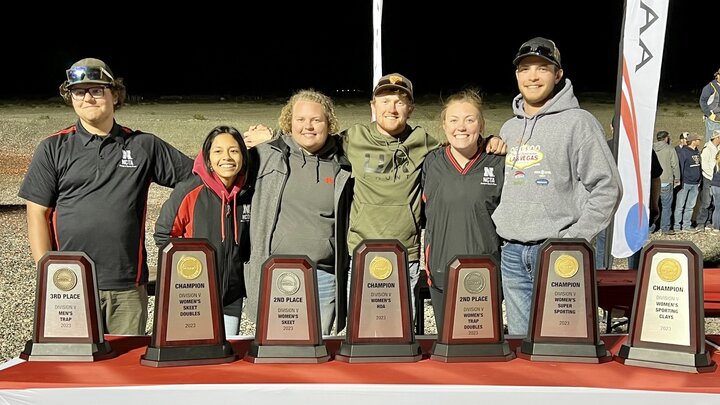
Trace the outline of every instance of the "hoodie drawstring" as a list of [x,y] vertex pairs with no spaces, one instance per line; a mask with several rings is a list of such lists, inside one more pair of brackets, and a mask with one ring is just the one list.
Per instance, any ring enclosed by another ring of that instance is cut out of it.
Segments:
[[[221,196],[222,202],[222,206],[220,214],[221,216],[221,241],[224,242],[225,240],[225,219],[226,215],[232,214],[234,233],[233,238],[236,245],[239,245],[239,230],[237,220],[237,193],[232,195],[232,205],[229,200],[227,200],[224,194]],[[231,210],[226,213],[226,208],[231,206]]]
[[226,203],[225,194],[221,195],[221,208],[222,206],[220,213],[221,217],[220,221],[221,225],[221,241],[224,242],[225,240],[225,211]]
[[236,192],[233,196],[233,221],[235,233],[234,238],[236,246],[237,245],[239,245],[239,231],[237,221],[237,194]]

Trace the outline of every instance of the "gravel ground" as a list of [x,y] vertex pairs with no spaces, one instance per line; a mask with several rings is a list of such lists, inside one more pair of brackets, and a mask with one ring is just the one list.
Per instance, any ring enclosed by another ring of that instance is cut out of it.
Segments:
[[[36,273],[27,241],[27,229],[24,206],[10,205],[0,205],[0,238],[2,245],[0,252],[0,262],[2,266],[0,273],[0,322],[3,326],[0,330],[0,363],[17,356],[23,349],[26,341],[31,339],[34,313],[34,302],[36,283]],[[720,235],[707,232],[682,236],[693,241],[703,252],[713,252],[714,257],[718,256],[717,251],[720,245]],[[152,187],[150,197],[150,203],[148,208],[149,218],[155,218],[157,212],[169,193],[167,190]],[[425,306],[425,334],[436,334],[436,329],[432,308],[428,299]],[[720,318],[708,318],[706,322],[706,334],[720,334]],[[156,265],[157,251],[153,246],[148,246],[148,255],[151,266]],[[243,335],[254,335],[253,326],[243,320],[241,326]],[[153,301],[151,297],[150,304],[150,319],[147,331],[152,332],[152,321]],[[154,221],[148,221],[148,240],[152,240],[151,230],[154,226]],[[624,268],[625,260],[616,260],[615,268]],[[604,320],[600,326],[600,332],[605,330]],[[616,332],[626,332],[625,328],[617,328]],[[681,236],[672,236],[673,240],[680,240]],[[654,233],[653,238],[657,237]]]

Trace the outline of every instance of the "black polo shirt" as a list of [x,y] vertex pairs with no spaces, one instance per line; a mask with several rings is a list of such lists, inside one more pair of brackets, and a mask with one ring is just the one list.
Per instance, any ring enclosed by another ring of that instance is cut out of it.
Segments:
[[492,255],[499,263],[500,255],[500,240],[491,217],[499,203],[504,179],[504,156],[487,154],[483,151],[468,163],[465,168],[461,168],[450,152],[450,145],[432,152],[425,158],[422,174],[426,221],[425,238],[425,252],[426,266],[430,271],[431,284],[444,291],[447,268],[455,255]]
[[191,175],[192,159],[154,135],[128,129],[115,123],[109,135],[101,137],[89,133],[78,123],[43,140],[37,148],[18,194],[21,198],[52,208],[50,229],[54,250],[85,252],[95,263],[99,289],[105,290],[126,289],[148,282],[145,243],[145,215],[148,190],[151,182],[170,187]]

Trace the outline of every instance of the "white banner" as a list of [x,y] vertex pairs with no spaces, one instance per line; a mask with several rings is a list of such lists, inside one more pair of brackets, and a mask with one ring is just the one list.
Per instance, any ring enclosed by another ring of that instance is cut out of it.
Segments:
[[619,258],[628,257],[643,247],[648,237],[651,150],[654,139],[658,89],[661,69],[669,0],[626,0],[622,45],[623,49],[620,74],[621,88],[619,126],[616,130],[618,141],[617,162],[623,186],[623,196],[614,219],[612,243],[612,256]]

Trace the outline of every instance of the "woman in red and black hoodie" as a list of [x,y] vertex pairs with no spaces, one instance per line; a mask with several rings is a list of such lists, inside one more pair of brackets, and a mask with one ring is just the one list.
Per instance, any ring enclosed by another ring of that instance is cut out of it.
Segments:
[[156,243],[160,249],[173,237],[206,238],[216,250],[216,268],[218,273],[220,293],[222,298],[226,335],[238,335],[242,304],[242,298],[246,296],[244,277],[244,265],[249,255],[249,230],[251,193],[246,181],[249,155],[241,133],[237,129],[227,126],[216,126],[206,137],[200,153],[194,161],[193,177],[177,185],[163,206],[156,224],[154,236]]

